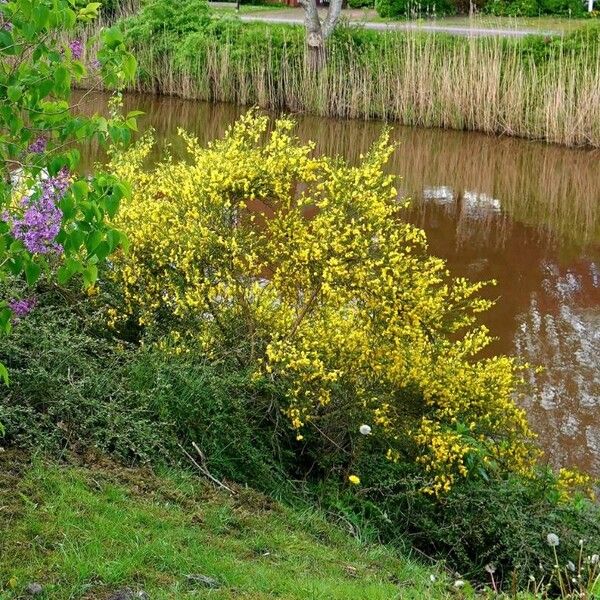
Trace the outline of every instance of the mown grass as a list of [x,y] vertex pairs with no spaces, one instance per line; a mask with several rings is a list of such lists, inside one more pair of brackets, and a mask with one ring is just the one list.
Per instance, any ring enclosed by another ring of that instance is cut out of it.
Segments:
[[[44,597],[53,599],[106,598],[123,587],[146,591],[153,600],[182,598],[247,599],[281,598],[290,599],[397,599],[444,598],[449,596],[442,576],[433,584],[430,577],[434,569],[400,557],[384,546],[364,546],[313,510],[295,511],[284,507],[251,490],[239,488],[235,497],[219,492],[183,472],[164,473],[159,477],[148,470],[123,469],[106,462],[89,466],[63,466],[36,460],[30,465],[5,461],[0,472],[0,599],[19,598],[28,582],[36,581],[44,586]],[[187,575],[200,574],[216,579],[221,586],[215,590],[189,583]]]
[[480,14],[472,17],[462,15],[439,17],[432,21],[423,19],[416,21],[425,25],[432,24],[453,27],[471,27],[488,29],[519,30],[530,30],[543,33],[548,32],[565,33],[579,29],[589,23],[589,19],[557,16],[519,17]]

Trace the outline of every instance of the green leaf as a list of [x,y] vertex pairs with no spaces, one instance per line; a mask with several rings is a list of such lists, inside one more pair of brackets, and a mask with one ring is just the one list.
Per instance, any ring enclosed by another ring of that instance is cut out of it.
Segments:
[[18,52],[11,32],[3,29],[0,29],[0,52],[7,55],[14,55]]
[[123,70],[125,77],[129,80],[133,80],[137,69],[137,61],[132,53],[127,53],[123,60]]
[[5,308],[0,309],[0,332],[6,334],[10,331],[12,315],[12,311],[7,307],[3,307]]
[[68,90],[70,86],[70,75],[67,69],[64,65],[60,65],[55,72],[54,78],[55,86],[59,92],[63,92],[64,90]]
[[41,30],[45,29],[48,25],[49,21],[49,9],[41,3],[36,4],[34,10],[34,21],[37,28]]
[[64,245],[65,250],[69,252],[74,252],[78,251],[84,241],[84,233],[79,229],[75,229],[68,233],[67,239]]
[[[4,384],[8,386],[9,384],[9,376],[8,371],[4,365],[0,362],[0,378],[4,383]],[[0,423],[0,430],[4,435],[4,428]]]
[[128,191],[126,187],[122,184],[116,184],[113,188],[112,194],[107,197],[105,201],[105,206],[108,213],[111,218],[114,218],[118,211],[120,204],[121,199],[126,196]]
[[72,184],[71,189],[74,197],[77,202],[81,202],[87,200],[88,196],[89,187],[86,181],[80,180]]
[[39,278],[41,271],[41,267],[37,263],[33,262],[29,262],[25,267],[25,272],[27,283],[31,286],[35,284]]
[[83,271],[83,278],[85,287],[90,287],[96,282],[98,275],[98,270],[97,266],[93,264],[89,264]]
[[104,261],[108,257],[111,252],[111,249],[107,241],[102,241],[95,249],[93,255],[100,261]]
[[69,258],[57,271],[57,280],[60,285],[66,284],[74,275],[82,270],[82,266],[80,262],[73,258]]
[[59,206],[63,214],[64,220],[70,220],[75,214],[75,199],[73,194],[66,194],[62,199],[59,204]]
[[103,239],[103,234],[99,231],[96,230],[90,234],[86,242],[86,247],[89,254],[93,254],[95,250]]
[[124,41],[123,35],[118,27],[112,27],[102,32],[102,42],[108,49],[113,50],[119,47]]
[[20,88],[16,86],[10,86],[7,91],[7,95],[9,99],[13,102],[18,102],[18,101],[22,96],[22,92]]

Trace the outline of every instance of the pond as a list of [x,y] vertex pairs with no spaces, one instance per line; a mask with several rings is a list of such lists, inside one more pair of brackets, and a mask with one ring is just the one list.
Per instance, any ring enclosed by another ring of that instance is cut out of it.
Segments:
[[[600,151],[578,150],[515,139],[491,137],[480,134],[393,126],[392,140],[398,145],[390,162],[390,170],[402,178],[399,187],[413,201],[406,218],[426,230],[432,253],[446,259],[453,273],[483,280],[495,279],[498,285],[488,288],[487,295],[498,300],[495,306],[483,319],[496,337],[491,352],[514,353],[533,364],[544,367],[543,372],[531,375],[530,386],[520,402],[525,409],[550,462],[555,466],[575,466],[600,476]],[[196,134],[202,143],[222,135],[229,124],[246,109],[239,107],[144,96],[129,96],[125,98],[126,109],[138,108],[147,114],[140,120],[141,129],[152,125],[158,138],[172,143],[177,153],[177,130],[180,126]],[[317,152],[341,155],[356,162],[383,130],[382,123],[297,116],[299,138],[317,142]],[[103,111],[107,98],[95,96],[86,100],[86,110]]]

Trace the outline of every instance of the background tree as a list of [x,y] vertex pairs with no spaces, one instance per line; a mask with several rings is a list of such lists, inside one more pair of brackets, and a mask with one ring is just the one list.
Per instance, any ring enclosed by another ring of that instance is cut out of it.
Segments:
[[303,7],[305,15],[305,23],[307,35],[306,39],[309,50],[309,59],[312,67],[318,68],[325,62],[325,42],[334,29],[339,19],[343,3],[343,0],[330,0],[326,16],[323,20],[320,19],[316,0],[300,0],[300,5]]

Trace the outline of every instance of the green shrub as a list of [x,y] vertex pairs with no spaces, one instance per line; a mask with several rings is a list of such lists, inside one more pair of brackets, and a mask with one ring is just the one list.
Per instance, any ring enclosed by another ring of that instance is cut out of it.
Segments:
[[386,18],[413,18],[427,16],[433,16],[450,15],[456,13],[456,8],[451,0],[375,0],[375,8],[380,16]]
[[582,0],[491,0],[484,5],[484,11],[490,14],[501,16],[518,16],[533,17],[543,15],[560,15],[576,17],[581,17],[585,15],[585,8]]
[[14,333],[0,348],[0,359],[5,361],[11,372],[11,384],[0,397],[0,419],[6,430],[3,443],[27,449],[39,449],[57,455],[65,450],[84,451],[92,449],[108,454],[126,463],[185,461],[179,443],[189,449],[195,441],[206,455],[209,467],[215,474],[271,490],[282,485],[281,465],[286,463],[285,439],[280,440],[268,421],[269,409],[261,406],[261,392],[236,365],[206,363],[200,354],[190,357],[171,356],[108,337],[105,324],[92,309],[90,301],[73,295],[68,302],[51,290],[38,291],[38,305],[28,316],[15,324]]
[[374,8],[375,4],[375,0],[348,0],[348,6],[351,8],[356,8],[354,9],[363,8]]
[[[517,477],[465,481],[458,485],[440,502],[419,492],[423,480],[410,466],[383,461],[370,448],[365,450],[360,463],[355,467],[364,485],[364,491],[353,494],[321,488],[322,500],[360,531],[363,527],[383,541],[402,544],[407,540],[425,554],[445,561],[449,567],[471,580],[490,583],[486,565],[494,565],[496,581],[503,582],[507,588],[514,579],[520,588],[526,587],[530,576],[548,581],[555,561],[553,551],[547,542],[547,534],[553,533],[559,536],[558,557],[562,568],[571,560],[577,565],[581,550],[585,556],[600,553],[600,506],[582,497],[562,501],[556,490],[557,478],[548,470],[540,470],[536,479]],[[583,550],[579,540],[584,540]]]
[[597,60],[600,53],[600,22],[589,21],[584,25],[560,38],[554,37],[530,36],[523,39],[518,47],[521,54],[526,57],[531,57],[536,64],[543,64],[556,59],[561,55],[576,55],[582,61],[592,63]]

